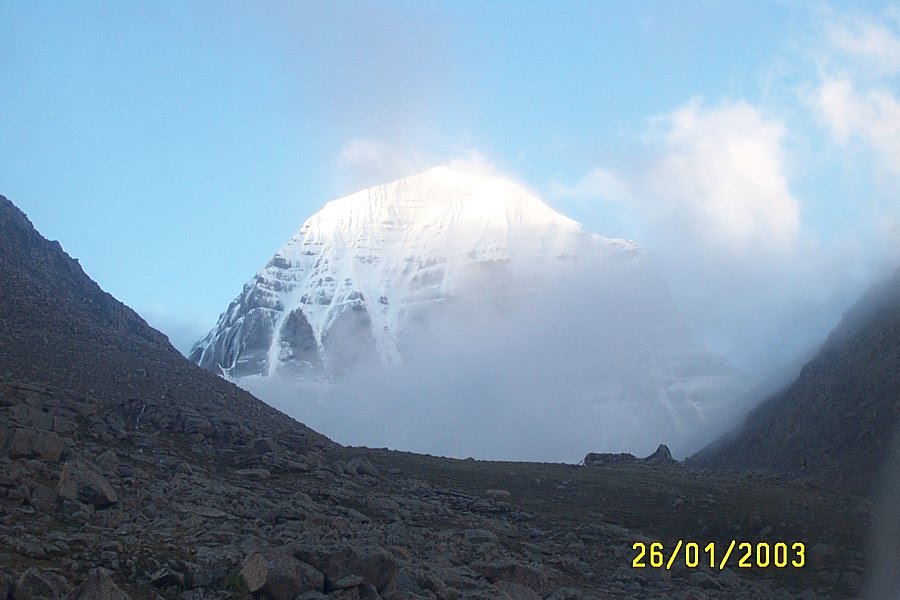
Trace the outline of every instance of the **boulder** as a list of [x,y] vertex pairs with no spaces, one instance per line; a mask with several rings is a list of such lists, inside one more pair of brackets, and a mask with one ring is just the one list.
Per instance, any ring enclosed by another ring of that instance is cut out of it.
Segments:
[[64,465],[57,488],[58,494],[64,498],[78,501],[99,508],[114,504],[119,500],[116,491],[97,471],[85,463],[78,461],[70,461]]
[[34,567],[30,567],[17,579],[12,598],[16,600],[43,600],[47,598],[58,598],[64,596],[68,590],[69,585],[66,579],[57,573],[40,571]]
[[382,598],[375,587],[373,585],[366,584],[359,586],[358,591],[360,600],[382,600]]
[[11,408],[10,414],[13,420],[25,427],[30,427],[43,430],[53,430],[53,416],[47,413],[24,404],[19,404]]
[[393,579],[397,571],[397,562],[393,555],[381,547],[373,545],[358,546],[345,544],[332,547],[301,547],[296,550],[295,555],[301,560],[313,565],[325,574],[327,590],[334,590],[336,583],[350,576],[356,575],[361,577],[364,583],[373,585],[381,592]]
[[542,596],[530,588],[520,584],[506,581],[499,581],[492,586],[500,593],[496,597],[503,597],[502,594],[513,600],[542,600]]
[[326,597],[330,600],[362,600],[359,591],[358,587],[351,587],[347,588],[343,588],[329,593]]
[[350,588],[354,588],[363,584],[363,578],[358,575],[348,575],[334,582],[332,582],[330,586],[332,590],[337,590]]
[[266,437],[262,438],[259,438],[253,441],[252,446],[255,452],[264,454],[267,453],[274,453],[278,451],[278,446],[275,440],[270,437]]
[[29,501],[30,505],[42,512],[49,512],[55,506],[58,495],[57,491],[54,487],[35,482],[32,485],[30,492]]
[[76,424],[71,420],[60,417],[54,416],[52,423],[52,430],[56,433],[66,434],[75,432],[77,428]]
[[160,568],[151,575],[150,581],[153,586],[162,588],[166,588],[170,586],[184,586],[185,582],[185,577],[183,573],[167,568]]
[[629,453],[588,453],[582,461],[585,466],[595,466],[631,463],[638,461],[637,457]]
[[119,460],[116,454],[113,450],[108,449],[98,456],[94,462],[104,474],[111,474],[116,473],[119,467]]
[[89,571],[87,578],[74,590],[66,598],[66,600],[129,600],[130,596],[118,587],[107,571],[101,568],[94,568]]
[[526,564],[507,558],[490,561],[478,561],[472,564],[471,568],[485,576],[491,583],[506,582],[517,584],[536,591],[542,594],[548,585],[548,579],[541,569],[535,566]]
[[354,472],[359,475],[364,475],[374,477],[379,477],[379,472],[376,467],[373,466],[369,460],[358,456],[347,463],[347,468],[351,473]]
[[58,462],[61,454],[65,448],[65,441],[57,435],[53,433],[36,429],[17,428],[11,433],[6,453],[12,458],[36,457],[51,462]]
[[288,555],[255,553],[246,560],[240,574],[250,592],[261,592],[276,600],[292,600],[301,593],[312,591],[322,591],[324,587],[324,575],[317,569]]

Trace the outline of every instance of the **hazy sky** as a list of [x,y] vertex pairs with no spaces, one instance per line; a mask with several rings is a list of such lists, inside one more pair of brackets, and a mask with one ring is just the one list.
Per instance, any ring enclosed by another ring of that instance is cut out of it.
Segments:
[[59,240],[97,282],[171,335],[181,348],[208,329],[241,287],[311,214],[332,197],[459,159],[505,173],[597,234],[635,238],[658,259],[683,313],[705,342],[750,371],[759,371],[819,339],[871,278],[900,263],[900,8],[884,3],[760,2],[284,2],[0,2],[0,191],[21,207],[45,236]]

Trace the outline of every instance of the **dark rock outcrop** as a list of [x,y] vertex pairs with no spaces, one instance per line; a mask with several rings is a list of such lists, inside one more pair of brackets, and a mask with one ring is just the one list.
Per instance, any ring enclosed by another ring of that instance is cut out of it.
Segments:
[[665,444],[660,444],[656,450],[650,455],[644,458],[643,461],[650,464],[658,464],[663,465],[675,462],[669,449]]
[[585,466],[616,465],[625,464],[647,464],[664,465],[678,462],[673,459],[669,448],[664,444],[660,444],[656,450],[650,455],[642,459],[640,459],[630,453],[588,453],[582,461]]
[[585,466],[610,465],[630,463],[638,461],[637,457],[630,453],[588,453],[582,461]]

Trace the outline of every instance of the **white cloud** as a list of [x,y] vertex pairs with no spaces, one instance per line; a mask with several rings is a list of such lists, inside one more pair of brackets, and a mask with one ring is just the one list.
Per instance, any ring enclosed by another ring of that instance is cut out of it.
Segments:
[[365,166],[384,161],[386,157],[391,156],[391,151],[388,145],[380,141],[369,139],[351,139],[342,147],[337,160],[339,164],[350,167],[361,166]]
[[877,19],[855,15],[835,17],[825,28],[820,78],[806,98],[808,104],[834,141],[847,150],[872,150],[881,168],[896,175],[900,173],[900,102],[896,93],[896,76],[900,75],[900,39],[897,15],[888,13],[887,18]]
[[509,175],[504,173],[496,164],[480,151],[473,149],[469,149],[460,153],[459,155],[448,160],[437,160],[434,164],[441,164],[449,168],[468,173],[485,176],[500,177],[511,179]]
[[555,182],[550,185],[551,193],[561,198],[584,199],[598,199],[616,202],[625,202],[630,196],[630,188],[628,183],[611,170],[601,167],[596,167],[587,173],[573,184]]
[[839,20],[828,27],[826,37],[833,50],[848,59],[857,63],[857,68],[873,71],[874,74],[888,74],[900,72],[900,38],[883,23],[874,22],[870,20],[857,17]]
[[603,166],[595,167],[573,183],[553,183],[549,190],[557,197],[576,200],[591,199],[631,206],[655,237],[677,240],[682,250],[704,254],[711,251],[738,254],[779,251],[791,246],[797,238],[800,224],[800,203],[791,193],[786,171],[783,143],[787,130],[781,121],[767,116],[747,102],[734,102],[706,108],[699,100],[694,100],[655,120],[654,132],[646,137],[647,149],[652,157],[638,172],[620,173]]
[[356,138],[347,141],[340,150],[335,162],[342,182],[341,188],[347,193],[414,174],[429,167],[422,158],[412,153],[398,151],[395,147],[383,141],[369,138]]
[[892,92],[884,88],[861,91],[850,78],[824,78],[816,92],[814,99],[814,107],[829,132],[838,143],[846,146],[857,139],[875,151],[883,168],[896,174],[900,174],[900,103]]
[[646,245],[663,272],[688,324],[706,343],[755,373],[788,360],[825,333],[836,317],[832,305],[823,310],[819,283],[828,272],[838,278],[841,265],[802,234],[800,201],[791,190],[786,143],[788,128],[782,120],[745,101],[707,105],[695,99],[654,120],[652,130],[645,138],[644,156],[630,170],[598,166],[571,185],[556,184],[553,192],[574,199],[590,197],[628,209],[645,236],[636,240]]
[[831,79],[824,81],[817,91],[816,96],[813,101],[820,116],[832,136],[841,144],[846,144],[858,129],[862,120],[861,115],[864,111],[860,100],[852,82],[845,79]]
[[183,354],[187,355],[195,343],[205,335],[214,322],[197,316],[190,318],[159,303],[156,303],[139,310],[139,314],[153,327],[167,335],[172,345]]
[[758,109],[743,101],[705,109],[699,101],[692,101],[661,119],[666,129],[658,141],[661,152],[656,163],[643,178],[645,208],[653,219],[704,246],[738,252],[789,246],[795,239],[799,226],[800,204],[790,191],[784,165],[785,158],[782,144],[786,129],[781,121],[764,116]]
[[[756,372],[791,358],[799,351],[821,340],[846,307],[877,274],[895,267],[900,255],[896,176],[900,174],[900,11],[879,20],[828,13],[830,21],[817,24],[818,39],[789,60],[800,69],[782,81],[783,91],[766,97],[766,110],[745,100],[708,104],[693,100],[655,119],[640,151],[615,166],[599,165],[573,181],[551,185],[551,192],[583,210],[587,198],[596,202],[596,213],[627,211],[642,233],[636,239],[647,247],[664,272],[688,325],[716,350]],[[869,181],[856,167],[867,162],[881,172]],[[863,160],[851,165],[847,159],[854,155]],[[803,203],[795,191],[803,189]],[[813,66],[804,57],[816,59]]]
[[434,166],[443,166],[475,175],[498,177],[517,182],[524,187],[526,186],[491,160],[481,151],[471,148],[454,148],[452,152],[441,153],[436,151],[420,152],[379,140],[367,138],[357,138],[346,141],[334,162],[341,178],[341,188],[348,193],[364,188],[385,183],[424,172]]
[[765,116],[760,110],[746,102],[735,102],[707,108],[699,100],[694,100],[655,120],[655,130],[646,140],[651,157],[640,170],[620,173],[603,166],[594,168],[572,184],[555,182],[549,187],[555,196],[570,199],[594,199],[629,206],[649,228],[655,238],[676,240],[683,251],[704,254],[713,251],[734,255],[785,250],[797,240],[800,223],[800,203],[792,194],[787,177],[783,144],[787,129],[780,120]]

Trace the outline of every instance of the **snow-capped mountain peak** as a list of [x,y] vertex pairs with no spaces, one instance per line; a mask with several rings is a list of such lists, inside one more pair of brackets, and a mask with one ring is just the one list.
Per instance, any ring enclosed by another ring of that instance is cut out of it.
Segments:
[[558,213],[519,186],[499,177],[472,174],[437,166],[424,173],[366,189],[332,201],[307,220],[244,289],[220,319],[215,329],[194,348],[191,357],[204,367],[221,370],[232,375],[267,374],[283,368],[314,369],[340,370],[372,347],[385,364],[402,363],[401,341],[406,322],[426,306],[462,296],[508,294],[527,289],[540,273],[554,270],[562,260],[577,265],[581,259],[638,254],[642,251],[634,242],[605,238],[585,232],[580,224]]

